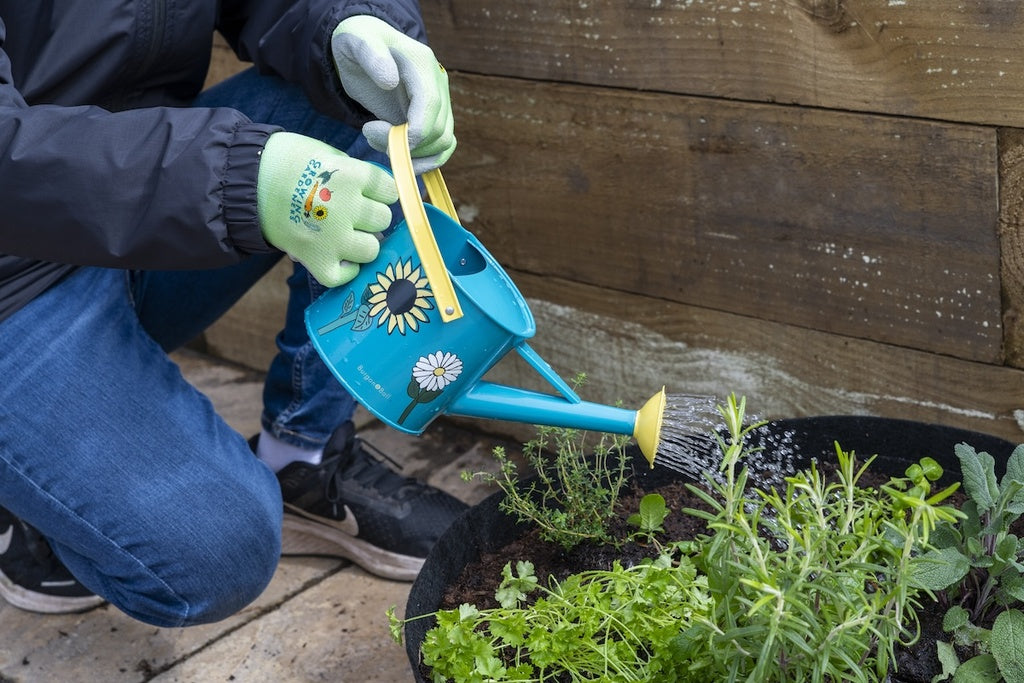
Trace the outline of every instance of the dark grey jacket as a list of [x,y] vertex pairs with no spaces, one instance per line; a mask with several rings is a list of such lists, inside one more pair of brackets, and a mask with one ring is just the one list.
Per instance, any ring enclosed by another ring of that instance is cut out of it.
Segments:
[[203,268],[231,264],[253,252],[270,251],[257,225],[255,194],[259,151],[275,128],[252,123],[235,110],[184,108],[201,89],[210,60],[212,34],[218,29],[242,59],[300,85],[319,109],[355,125],[369,119],[367,112],[345,96],[330,61],[329,40],[340,20],[359,13],[376,16],[414,37],[424,39],[417,0],[0,0],[0,321],[80,265],[141,269]]

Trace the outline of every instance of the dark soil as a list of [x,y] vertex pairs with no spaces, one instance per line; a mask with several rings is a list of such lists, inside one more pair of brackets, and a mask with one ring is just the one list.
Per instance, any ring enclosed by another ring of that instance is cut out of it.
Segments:
[[[453,609],[464,603],[473,604],[483,609],[498,606],[493,595],[504,566],[510,562],[528,560],[534,564],[535,574],[542,584],[547,584],[550,577],[560,580],[586,569],[609,569],[616,560],[624,566],[632,566],[646,558],[654,557],[659,553],[656,547],[629,541],[617,548],[593,543],[583,543],[567,552],[557,543],[542,540],[535,529],[530,529],[514,541],[495,552],[485,554],[476,562],[466,566],[459,579],[448,588],[440,605],[440,609]],[[678,512],[685,508],[706,508],[706,504],[688,491],[681,480],[643,490],[635,486],[620,496],[619,515],[611,521],[610,531],[615,538],[625,538],[635,529],[626,523],[627,516],[638,509],[640,500],[646,493],[655,492],[662,494],[671,513],[666,519],[664,539],[675,540],[692,539],[707,531],[701,519]],[[940,670],[935,654],[935,640],[943,637],[941,626],[942,610],[936,605],[928,611],[929,603],[925,603],[925,609],[917,611],[923,632],[920,638],[911,648],[896,653],[899,675],[892,675],[892,683],[928,683]],[[876,474],[878,481],[861,481],[862,485],[876,485],[886,478]],[[424,680],[431,680],[429,670],[420,670]],[[864,477],[875,474],[869,470]]]
[[[498,607],[493,595],[506,563],[527,560],[533,563],[535,575],[542,585],[549,585],[550,576],[560,581],[584,569],[609,570],[616,560],[624,567],[634,566],[644,559],[656,557],[659,550],[654,546],[628,541],[619,547],[591,542],[583,542],[567,552],[557,543],[543,540],[536,529],[531,529],[495,553],[486,553],[476,562],[466,566],[457,582],[451,585],[442,600],[441,609],[452,609],[464,603],[473,604],[482,609]],[[666,517],[664,538],[677,540],[694,538],[706,529],[701,519],[676,512],[686,507],[707,507],[702,501],[690,494],[683,483],[677,481],[655,489],[665,498],[668,508],[675,513]],[[625,522],[629,514],[639,508],[640,499],[648,492],[634,487],[619,498],[618,509],[624,512],[610,521],[609,532],[613,538],[626,538],[636,529]]]

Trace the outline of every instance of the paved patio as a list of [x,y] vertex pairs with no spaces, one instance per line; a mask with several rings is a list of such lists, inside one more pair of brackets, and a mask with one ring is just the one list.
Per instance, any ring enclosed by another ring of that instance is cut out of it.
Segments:
[[[266,593],[244,611],[220,623],[186,629],[160,629],[133,620],[107,605],[81,615],[44,616],[26,613],[0,602],[0,683],[73,682],[269,682],[401,682],[413,680],[404,649],[389,638],[385,610],[396,604],[402,614],[410,585],[377,578],[344,561],[321,558],[284,558]],[[360,413],[361,435],[402,463],[404,473],[423,478],[472,504],[491,492],[480,484],[462,482],[459,475],[465,470],[495,469],[490,449],[500,441],[438,421],[421,437],[411,437],[382,426],[365,413]],[[258,430],[262,375],[191,351],[174,356],[186,377],[206,393],[233,427],[247,436]]]

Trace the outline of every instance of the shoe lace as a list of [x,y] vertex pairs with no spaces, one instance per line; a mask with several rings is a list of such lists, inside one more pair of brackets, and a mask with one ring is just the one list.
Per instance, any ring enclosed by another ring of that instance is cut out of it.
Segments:
[[372,451],[377,462],[385,461],[391,464],[395,469],[400,470],[404,469],[403,465],[370,442],[360,439],[359,438],[353,448],[362,448]]
[[339,517],[339,506],[342,496],[342,483],[344,479],[352,479],[364,487],[377,490],[384,496],[400,497],[403,489],[417,485],[416,480],[397,473],[388,467],[385,462],[400,471],[404,467],[376,446],[362,439],[356,439],[351,446],[351,454],[347,457],[337,457],[327,466],[325,497],[332,506],[332,512],[335,517]]

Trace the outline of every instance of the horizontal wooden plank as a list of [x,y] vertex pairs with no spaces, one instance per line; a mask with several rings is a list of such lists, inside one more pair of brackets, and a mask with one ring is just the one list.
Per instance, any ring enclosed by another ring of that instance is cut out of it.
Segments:
[[1024,14],[1013,0],[930,0],[926,2],[883,0],[773,0],[722,2],[718,0],[618,0],[587,2],[576,0],[423,0],[422,5],[430,39],[446,67],[476,73],[768,102],[795,103],[812,106],[1024,127],[1024,76],[1020,56],[1020,37],[1024,31]]
[[459,148],[443,171],[465,221],[502,262],[517,269],[784,323],[987,362],[1001,362],[997,141],[994,129],[926,121],[457,74],[452,79]]
[[[516,272],[511,274],[528,300],[537,322],[537,333],[530,345],[566,378],[585,371],[589,378],[582,391],[585,399],[609,404],[621,400],[626,407],[637,408],[664,384],[669,393],[695,393],[722,397],[731,392],[748,397],[750,410],[764,419],[836,414],[874,415],[955,426],[1000,436],[1016,443],[1024,442],[1024,371],[946,357],[617,292],[557,279]],[[488,378],[534,389],[545,388],[534,371],[523,363],[506,358]]]

